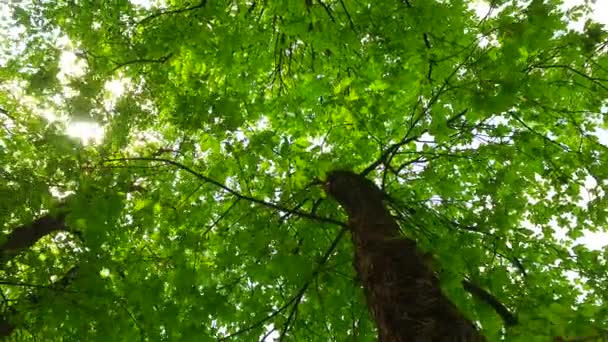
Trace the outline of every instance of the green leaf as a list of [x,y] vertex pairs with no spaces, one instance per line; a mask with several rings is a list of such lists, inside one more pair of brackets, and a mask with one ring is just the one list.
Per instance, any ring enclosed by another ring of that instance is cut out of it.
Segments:
[[[13,326],[8,340],[132,341],[137,340],[216,340],[231,333],[233,341],[259,341],[269,328],[287,341],[376,341],[378,326],[368,308],[375,297],[365,298],[365,279],[353,268],[354,254],[370,248],[382,267],[396,267],[413,284],[425,270],[398,264],[382,243],[351,239],[349,231],[335,244],[337,233],[363,213],[345,211],[329,196],[328,171],[350,169],[383,186],[384,204],[406,237],[414,239],[421,253],[434,255],[441,289],[464,318],[477,323],[486,340],[541,341],[594,338],[608,327],[601,319],[608,309],[605,291],[607,269],[605,243],[596,237],[606,233],[608,156],[600,128],[605,126],[608,70],[604,26],[589,20],[579,32],[570,29],[573,20],[590,17],[589,1],[568,11],[557,1],[494,1],[491,15],[476,16],[473,1],[269,1],[221,3],[174,0],[159,4],[117,0],[72,3],[57,1],[8,2],[3,9],[0,67],[0,274],[3,299],[1,316]],[[507,329],[493,307],[471,297],[463,288],[462,279],[474,280],[518,316],[519,324]],[[97,122],[104,139],[94,144],[80,141],[73,122]],[[394,301],[388,309],[398,311],[411,304]],[[67,56],[75,56],[81,68],[72,70]],[[369,235],[383,234],[373,221]],[[124,86],[122,92],[110,91],[117,81]],[[407,338],[433,340],[408,332]]]

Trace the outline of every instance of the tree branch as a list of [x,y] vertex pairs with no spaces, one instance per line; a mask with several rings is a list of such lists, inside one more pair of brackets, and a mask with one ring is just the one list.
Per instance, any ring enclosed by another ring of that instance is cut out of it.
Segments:
[[145,18],[141,20],[136,24],[137,26],[145,24],[148,22],[153,20],[161,16],[168,15],[183,13],[201,8],[205,6],[206,4],[206,0],[202,0],[199,4],[189,7],[178,9],[171,10],[159,11],[156,13],[152,14]]
[[213,185],[234,196],[239,199],[245,200],[256,204],[282,212],[314,220],[319,222],[332,224],[344,227],[346,224],[343,222],[329,218],[321,217],[314,214],[298,210],[291,209],[280,206],[280,205],[242,194],[232,189],[221,183],[195,171],[189,167],[173,160],[161,158],[137,157],[130,157],[128,158],[120,158],[106,159],[105,162],[132,161],[140,161],[159,162],[171,165],[189,173],[197,178]]
[[516,316],[507,309],[498,299],[488,292],[482,288],[471,282],[467,280],[463,280],[461,283],[465,290],[471,294],[474,297],[488,305],[493,308],[496,313],[501,317],[506,326],[513,326],[518,324],[518,320]]
[[323,267],[329,259],[340,241],[348,229],[347,227],[343,227],[338,233],[330,245],[317,264],[317,266],[308,280],[303,285],[295,296],[294,296],[282,306],[267,316],[253,324],[234,333],[221,338],[217,341],[225,341],[259,327],[266,322],[279,314],[294,303],[294,307],[291,312],[284,328],[282,331],[281,336],[283,336],[286,331],[299,302],[310,285],[320,272]]
[[145,63],[161,63],[159,64],[165,63],[168,59],[172,57],[173,53],[170,53],[157,59],[145,59],[147,58],[131,60],[122,63],[118,63],[114,62],[118,65],[112,69],[112,73],[124,67],[132,64]]
[[17,227],[10,232],[6,238],[5,242],[0,245],[0,264],[6,263],[18,254],[19,252],[32,246],[42,238],[56,231],[67,230],[65,223],[66,211],[54,216],[50,214],[45,215],[30,223]]
[[580,76],[586,79],[604,90],[608,91],[608,87],[600,82],[608,82],[608,79],[593,77],[586,74],[568,65],[537,65],[532,68],[547,69],[554,68],[567,70]]
[[[409,136],[417,124],[437,101],[441,95],[445,92],[450,81],[472,56],[476,50],[474,47],[461,63],[458,63],[451,73],[447,76],[438,90],[431,98],[420,114],[410,125],[407,132],[400,141],[390,146],[379,158],[360,173],[360,175],[364,177],[377,167],[382,164],[388,163],[394,154],[403,146],[419,138],[423,134],[427,132],[428,128],[423,130],[417,135],[410,137]],[[453,117],[447,120],[448,125],[452,122],[465,114],[469,110],[465,108],[465,110],[457,114]],[[414,108],[412,115],[414,115],[419,104],[422,100],[418,100]]]

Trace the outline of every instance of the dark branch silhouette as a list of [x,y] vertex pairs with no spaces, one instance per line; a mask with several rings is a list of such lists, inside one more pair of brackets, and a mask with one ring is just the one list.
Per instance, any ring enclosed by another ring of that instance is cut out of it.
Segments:
[[201,8],[205,7],[206,3],[206,0],[202,0],[199,4],[189,7],[179,9],[167,10],[161,10],[144,18],[137,23],[137,25],[141,25],[146,24],[151,21],[162,16],[177,14],[183,13],[195,10]]
[[105,162],[116,162],[137,161],[160,162],[174,166],[196,177],[197,178],[215,186],[234,196],[239,199],[245,200],[250,202],[282,212],[297,216],[314,220],[319,222],[332,224],[344,227],[345,223],[334,219],[323,217],[310,213],[299,210],[291,209],[280,206],[280,205],[242,194],[232,189],[221,183],[195,171],[189,167],[173,160],[161,158],[137,157],[130,157],[128,158],[122,158],[106,159]]
[[9,261],[19,253],[19,252],[32,246],[42,238],[54,232],[67,229],[65,222],[66,211],[55,215],[48,214],[41,217],[30,223],[17,227],[10,232],[6,238],[5,242],[0,245],[0,265]]
[[467,280],[463,280],[461,283],[466,291],[479,300],[483,302],[493,308],[496,313],[501,317],[506,326],[513,326],[518,324],[518,320],[516,316],[507,309],[498,299],[488,292],[482,288],[475,284]]
[[314,280],[318,275],[323,267],[327,262],[338,245],[347,230],[344,226],[338,233],[326,251],[318,262],[316,267],[309,278],[302,286],[298,292],[288,301],[282,306],[267,316],[251,325],[236,332],[219,339],[219,341],[224,341],[236,337],[261,326],[266,322],[278,315],[292,305],[293,305],[287,321],[284,326],[281,333],[281,337],[284,336],[288,329],[294,314],[301,299]]

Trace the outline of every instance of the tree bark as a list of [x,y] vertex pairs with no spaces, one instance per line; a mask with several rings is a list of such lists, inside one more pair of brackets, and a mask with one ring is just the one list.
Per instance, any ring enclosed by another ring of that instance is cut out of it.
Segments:
[[349,217],[349,226],[354,246],[354,265],[359,278],[363,285],[369,309],[378,329],[379,341],[386,342],[427,341],[486,341],[477,329],[441,291],[439,281],[433,270],[426,263],[414,240],[403,237],[396,222],[384,206],[382,192],[374,183],[363,177],[349,171],[333,171],[328,174],[325,190],[332,197],[345,209]]
[[2,265],[10,260],[19,253],[19,252],[32,246],[43,237],[53,232],[66,229],[65,220],[66,213],[59,213],[61,214],[53,215],[47,214],[30,223],[17,227],[8,234],[4,243],[0,244],[0,265]]

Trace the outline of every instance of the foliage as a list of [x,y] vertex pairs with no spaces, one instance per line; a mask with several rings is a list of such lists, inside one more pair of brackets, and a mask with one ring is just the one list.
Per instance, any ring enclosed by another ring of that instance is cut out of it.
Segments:
[[[605,125],[608,78],[607,38],[603,26],[589,21],[581,32],[568,29],[568,22],[581,17],[589,9],[583,5],[564,13],[558,0],[494,1],[487,16],[479,19],[466,1],[205,1],[198,3],[175,0],[147,8],[125,0],[81,1],[11,2],[2,8],[11,15],[0,24],[5,34],[1,41],[0,216],[5,235],[44,214],[67,210],[68,232],[52,233],[1,266],[2,312],[16,328],[11,337],[17,340],[259,340],[264,334],[296,341],[375,340],[375,332],[352,268],[352,246],[338,223],[346,220],[335,202],[326,199],[319,184],[328,170],[344,168],[366,172],[384,188],[405,232],[436,259],[444,291],[467,315],[479,323],[489,340],[545,341],[555,337],[598,336],[608,333],[607,253],[575,242],[587,232],[606,231],[607,150],[593,132]],[[506,330],[492,309],[468,296],[460,284],[463,278],[474,280],[519,315],[519,324]],[[106,130],[102,143],[83,145],[62,133],[66,120],[98,122]],[[65,287],[56,284],[76,266],[78,271]],[[108,85],[122,83],[125,90],[117,96]],[[60,120],[48,122],[49,112]]]

